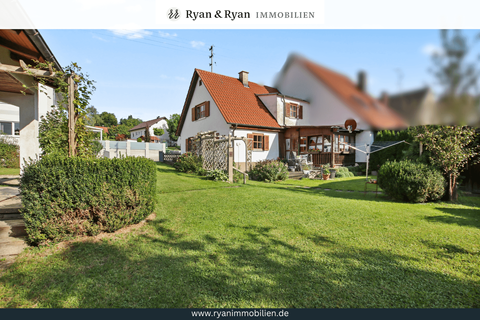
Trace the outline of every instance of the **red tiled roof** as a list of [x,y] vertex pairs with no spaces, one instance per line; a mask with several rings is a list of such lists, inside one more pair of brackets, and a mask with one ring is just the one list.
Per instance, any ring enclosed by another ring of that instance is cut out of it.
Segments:
[[227,123],[278,128],[280,127],[275,119],[257,96],[255,95],[279,92],[274,88],[257,84],[253,82],[248,82],[249,88],[245,87],[239,79],[218,74],[202,70],[196,69],[197,72],[214,101],[220,110]]
[[386,128],[384,129],[402,128],[407,126],[406,122],[395,112],[384,104],[358,89],[355,83],[345,76],[314,63],[302,57],[294,56],[299,62],[317,78],[325,84],[348,106],[357,114],[374,128]]
[[128,131],[138,130],[139,129],[146,128],[147,124],[148,124],[149,127],[163,119],[166,120],[165,116],[160,118],[158,118],[144,122],[143,122],[132,128]]
[[109,128],[108,127],[96,126],[95,127],[103,130],[103,132],[108,134],[108,130]]

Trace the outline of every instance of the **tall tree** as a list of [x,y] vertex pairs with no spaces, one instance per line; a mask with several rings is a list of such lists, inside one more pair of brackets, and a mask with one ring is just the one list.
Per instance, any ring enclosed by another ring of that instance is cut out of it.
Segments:
[[442,49],[432,56],[432,71],[442,89],[438,104],[440,108],[437,112],[442,116],[439,120],[443,124],[452,124],[454,125],[428,126],[422,126],[417,128],[416,140],[422,143],[432,154],[430,158],[432,163],[442,169],[447,179],[448,184],[449,200],[457,200],[456,186],[459,175],[464,166],[479,153],[479,146],[474,143],[476,136],[474,128],[465,126],[470,120],[476,116],[474,95],[477,88],[477,79],[479,75],[475,61],[468,60],[471,52],[472,46],[460,30],[449,31],[442,29],[441,34]]
[[116,126],[118,123],[117,119],[115,115],[115,114],[104,111],[100,115],[100,117],[102,121],[102,126],[111,127]]
[[148,142],[150,142],[151,138],[150,132],[150,128],[148,124],[147,123],[145,130],[145,140],[143,141]]
[[86,110],[87,112],[85,121],[87,125],[92,126],[101,126],[102,122],[100,115],[98,112],[98,110],[93,106],[86,108]]
[[480,146],[475,142],[476,136],[475,129],[467,126],[421,126],[416,128],[417,132],[416,140],[424,144],[424,145],[431,153],[430,159],[431,163],[442,169],[447,179],[449,196],[450,201],[457,200],[458,196],[456,190],[457,180],[460,175],[461,171],[468,161],[480,154]]
[[436,79],[442,90],[439,97],[438,108],[439,120],[441,124],[472,124],[471,121],[479,121],[476,109],[476,100],[474,96],[477,92],[477,86],[479,74],[477,67],[478,61],[472,60],[471,54],[474,40],[470,41],[464,36],[460,30],[441,30],[441,37],[442,49],[432,55],[432,66],[431,71]]
[[176,134],[180,118],[180,115],[178,114],[172,114],[169,119],[167,119],[168,128],[167,130],[169,134],[170,140],[175,141],[179,140],[178,139],[178,137]]
[[128,118],[121,118],[120,120],[120,124],[123,125],[124,125],[130,129],[139,124],[143,122],[141,119],[137,118],[133,118],[133,116],[131,115],[129,115]]

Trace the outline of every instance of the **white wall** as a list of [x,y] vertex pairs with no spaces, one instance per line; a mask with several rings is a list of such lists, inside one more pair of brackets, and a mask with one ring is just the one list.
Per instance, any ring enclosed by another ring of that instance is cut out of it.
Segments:
[[3,102],[0,101],[0,122],[19,122],[19,107],[14,105],[13,105]]
[[[370,145],[371,146],[374,140],[374,135],[372,131],[367,130],[356,135],[356,141],[355,146],[359,149],[365,151],[366,151],[366,145]],[[358,162],[366,162],[366,154],[362,152],[356,150],[355,155],[355,161]]]
[[0,101],[15,106],[19,107],[20,137],[19,141],[20,151],[20,164],[23,165],[25,160],[30,158],[34,159],[41,154],[39,143],[39,127],[40,117],[48,112],[53,104],[56,104],[56,95],[53,88],[46,86],[42,86],[43,92],[37,92],[33,95],[25,95],[13,93],[0,92]]
[[343,125],[346,119],[355,119],[357,123],[357,129],[361,129],[365,130],[370,129],[370,126],[347,106],[322,82],[315,77],[307,70],[296,62],[294,60],[291,65],[287,70],[285,74],[277,81],[277,89],[284,94],[308,101],[311,104],[303,107],[303,119],[289,122],[293,124],[286,123],[290,125],[306,126],[310,125],[314,126]]
[[[258,96],[260,99],[269,110],[277,121],[278,124],[282,126],[284,125],[284,112],[285,104],[292,103],[303,106],[303,113],[302,118],[305,118],[305,110],[309,110],[310,106],[308,102],[297,99],[290,97],[285,97],[280,94],[271,94],[267,95],[262,95]],[[302,120],[288,117],[289,118],[285,118],[285,125],[290,126],[302,125]]]
[[[195,136],[198,133],[212,130],[216,130],[221,135],[228,135],[230,126],[226,122],[223,116],[212,98],[206,89],[204,83],[200,86],[197,80],[190,105],[183,125],[181,134],[176,142],[181,146],[181,152],[185,154],[185,139]],[[205,101],[210,101],[210,116],[192,122],[192,111],[194,107]]]
[[[272,132],[246,130],[241,130],[237,129],[233,134],[233,131],[231,133],[238,137],[247,137],[247,134],[257,133],[262,134],[269,137],[269,151],[252,151],[252,162],[257,162],[261,160],[270,159],[277,159],[279,156],[279,138],[277,132]],[[234,162],[239,163],[243,163],[246,161],[245,156],[245,143],[242,141],[235,141],[234,148]]]
[[163,119],[158,122],[150,127],[150,133],[153,137],[154,133],[153,130],[155,128],[164,130],[164,134],[160,136],[156,136],[163,141],[164,140],[170,140],[169,137],[168,130],[167,132],[168,126],[167,121],[164,119]]

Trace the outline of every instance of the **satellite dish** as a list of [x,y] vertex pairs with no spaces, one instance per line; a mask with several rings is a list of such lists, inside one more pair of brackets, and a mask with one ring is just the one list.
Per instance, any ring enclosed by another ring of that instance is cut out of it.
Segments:
[[349,119],[345,121],[344,126],[351,134],[357,127],[357,124],[355,120],[353,119]]

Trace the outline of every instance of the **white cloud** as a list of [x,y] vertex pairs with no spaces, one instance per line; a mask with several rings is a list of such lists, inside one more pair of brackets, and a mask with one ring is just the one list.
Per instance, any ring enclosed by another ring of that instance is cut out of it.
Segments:
[[143,9],[144,8],[140,5],[130,5],[132,6],[127,6],[123,9],[127,12],[131,12],[134,13],[141,12]]
[[125,3],[125,0],[77,0],[78,5],[77,9],[79,9],[83,11],[87,11],[90,10],[107,6],[117,6],[121,4]]
[[169,78],[167,75],[163,74],[162,73],[159,77],[163,79],[165,79]]
[[152,34],[152,32],[143,29],[139,29],[135,24],[129,23],[131,24],[122,25],[110,30],[112,32],[116,35],[118,36],[125,37],[128,39],[140,39]]
[[104,42],[110,42],[108,40],[104,39],[103,38],[96,35],[92,35],[93,38]]
[[198,41],[191,41],[190,44],[191,44],[193,48],[200,48],[204,46],[205,44],[204,42]]
[[158,31],[158,32],[161,37],[168,38],[172,38],[177,37],[177,34],[175,33],[169,33],[161,31]]
[[175,79],[181,81],[186,81],[186,79],[182,77],[176,76]]
[[436,54],[441,55],[443,54],[443,49],[433,44],[427,44],[422,47],[422,53],[428,56],[431,56]]
[[91,64],[92,62],[92,60],[88,59],[86,59],[86,63],[88,64]]

